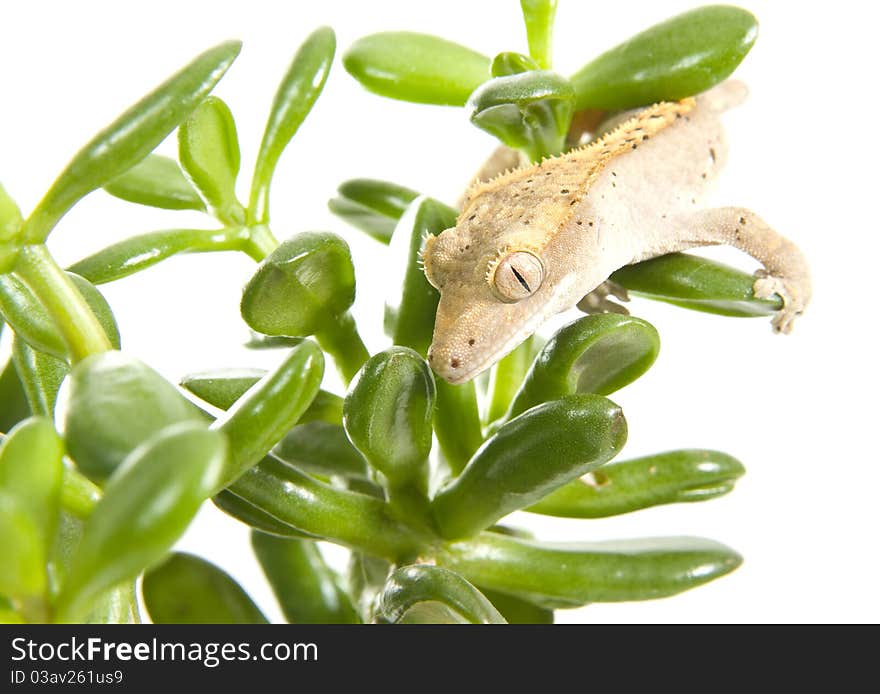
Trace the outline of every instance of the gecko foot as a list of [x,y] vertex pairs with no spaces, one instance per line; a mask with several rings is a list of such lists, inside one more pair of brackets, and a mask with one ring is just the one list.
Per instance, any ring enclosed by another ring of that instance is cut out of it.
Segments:
[[629,315],[628,309],[607,297],[612,296],[621,301],[629,301],[629,296],[626,288],[619,284],[610,280],[606,280],[591,292],[583,297],[577,304],[577,308],[587,314],[608,313],[615,313],[625,315]]
[[783,299],[783,308],[775,313],[771,322],[774,332],[786,334],[791,332],[795,318],[801,315],[806,305],[804,294],[795,283],[789,282],[782,278],[770,275],[766,270],[761,269],[755,272],[755,282],[753,286],[753,291],[756,298],[763,299],[770,299],[775,293]]

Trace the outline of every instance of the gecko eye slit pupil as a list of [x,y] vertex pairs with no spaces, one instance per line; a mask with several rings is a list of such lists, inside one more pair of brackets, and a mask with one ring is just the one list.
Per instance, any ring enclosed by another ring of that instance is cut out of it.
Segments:
[[491,287],[498,298],[507,303],[517,302],[532,296],[540,287],[544,278],[544,269],[541,260],[531,252],[525,251],[515,251],[505,256],[498,262],[491,280]]

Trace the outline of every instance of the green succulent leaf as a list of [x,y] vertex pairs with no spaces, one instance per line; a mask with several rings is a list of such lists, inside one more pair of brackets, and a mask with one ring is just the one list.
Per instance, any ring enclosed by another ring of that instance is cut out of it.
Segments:
[[103,186],[104,190],[115,197],[137,204],[171,210],[187,210],[206,211],[205,202],[184,174],[177,162],[173,159],[153,153],[148,155],[141,161]]
[[315,624],[351,624],[360,622],[350,599],[340,585],[339,577],[329,568],[314,541],[280,537],[254,531],[251,534],[251,544],[287,620],[292,623]]
[[269,457],[251,469],[229,488],[231,492],[283,523],[303,532],[378,556],[394,559],[416,550],[417,541],[411,531],[391,517],[386,502],[371,496],[336,488],[315,479],[278,460]]
[[[28,285],[14,274],[0,275],[0,313],[16,334],[37,350],[62,359],[68,359],[68,348],[64,337]],[[115,318],[105,298],[93,285],[83,278],[73,273],[67,273],[70,280],[93,312],[113,345],[118,349],[120,338]]]
[[328,27],[321,27],[313,32],[300,47],[281,82],[275,95],[258,154],[252,182],[248,214],[251,222],[266,223],[269,218],[269,191],[273,175],[280,156],[303,122],[321,93],[330,71],[336,47],[336,39],[333,30]]
[[685,253],[673,253],[619,269],[610,278],[637,295],[698,311],[734,317],[766,316],[782,308],[782,299],[777,294],[768,299],[757,299],[753,294],[754,276],[713,260]]
[[13,341],[12,362],[24,389],[28,409],[35,414],[52,419],[59,390],[70,369],[67,362],[32,348],[23,340],[17,337]]
[[530,57],[514,52],[502,52],[495,56],[492,61],[491,68],[492,77],[499,77],[508,76],[541,69],[537,62]]
[[378,241],[385,244],[390,242],[396,224],[408,205],[419,195],[416,191],[390,182],[372,179],[351,179],[338,186],[338,197],[332,199],[327,203],[330,211]]
[[107,483],[104,495],[87,522],[57,602],[60,621],[74,621],[95,596],[121,582],[132,578],[161,559],[187,527],[201,504],[214,490],[223,471],[227,450],[225,438],[221,433],[209,430],[202,423],[184,422],[165,429],[134,450]]
[[414,606],[424,603],[438,603],[448,609],[464,623],[479,624],[503,624],[507,622],[480,591],[459,575],[447,569],[428,565],[411,565],[398,568],[389,576],[379,599],[377,617],[380,622],[399,623]]
[[207,96],[178,128],[179,155],[181,166],[214,215],[227,225],[243,224],[245,220],[244,209],[236,198],[235,185],[240,167],[240,153],[236,125],[229,107],[217,97]]
[[758,24],[754,16],[746,10],[726,5],[709,5],[685,12],[651,27],[601,55],[570,77],[576,93],[576,108],[626,109],[662,101],[673,101],[705,91],[728,77],[748,53],[757,38]]
[[554,614],[552,610],[534,604],[520,598],[480,587],[479,589],[500,613],[509,624],[554,624]]
[[482,430],[477,397],[476,387],[473,381],[461,384],[453,385],[442,379],[437,379],[437,404],[434,417],[434,429],[445,462],[453,474],[459,474],[484,440]]
[[573,113],[574,89],[564,77],[550,71],[531,71],[494,78],[484,83],[473,92],[467,102],[471,123],[488,132],[510,147],[523,150],[533,162],[562,152]]
[[539,64],[542,69],[550,69],[552,61],[552,43],[553,27],[556,10],[556,0],[520,0],[521,7],[525,22],[530,56]]
[[36,520],[31,516],[28,502],[13,493],[0,489],[0,544],[3,548],[3,560],[0,564],[0,593],[22,599],[40,599],[45,595],[47,586],[46,563],[44,548],[44,539]]
[[118,280],[136,273],[178,254],[225,251],[248,251],[250,236],[246,228],[233,226],[220,229],[171,229],[145,233],[113,244],[73,264],[68,269],[84,277],[94,284],[102,284]]
[[206,51],[134,105],[98,134],[74,157],[51,187],[25,224],[23,239],[30,244],[42,242],[64,214],[81,198],[111,181],[141,161],[192,112],[217,83],[237,56],[242,45],[239,41],[228,41]]
[[476,584],[524,599],[551,609],[580,606],[592,602],[611,602],[654,599],[673,595],[698,586],[731,572],[743,562],[738,554],[720,543],[700,538],[657,538],[589,543],[563,543],[549,544],[488,533],[484,533],[475,538],[452,544],[439,562]]
[[431,504],[439,532],[448,539],[465,537],[488,527],[507,514],[536,502],[552,491],[605,463],[617,454],[626,440],[626,423],[620,408],[606,398],[590,394],[577,394],[552,401],[531,409],[500,428],[474,455],[461,474],[438,493]]
[[101,482],[117,469],[133,450],[166,427],[181,422],[198,422],[207,425],[204,415],[171,384],[146,364],[124,353],[112,351],[91,356],[76,365],[71,372],[64,428],[67,449],[81,472],[94,481]]
[[540,403],[573,393],[593,393],[608,395],[637,379],[653,364],[659,351],[659,335],[652,325],[641,319],[615,314],[604,314],[583,317],[560,329],[545,345],[532,364],[511,404],[507,417],[515,416]]
[[9,196],[2,185],[0,183],[0,245],[13,241],[17,236],[23,221],[18,207],[14,200]]
[[0,371],[0,432],[5,433],[12,429],[16,424],[29,416],[32,411],[29,404],[25,388],[18,374],[14,361],[10,359]]
[[351,441],[377,471],[382,473],[393,484],[398,485],[424,479],[427,473],[427,461],[432,442],[432,423],[436,393],[434,378],[424,359],[411,349],[404,347],[394,347],[370,357],[352,383],[344,402],[343,416],[345,429]]
[[361,453],[353,446],[341,425],[319,420],[314,420],[294,426],[273,449],[272,454],[279,459],[304,472],[324,477],[341,476],[348,478],[359,478],[366,479],[368,475],[367,463]]
[[344,68],[367,89],[379,95],[411,102],[441,105],[463,106],[471,92],[489,77],[489,58],[461,45],[432,35],[401,31],[372,34],[357,40],[346,52],[343,58]]
[[245,369],[222,369],[190,374],[181,379],[180,385],[207,403],[223,410],[227,410],[254,385],[267,375],[267,370],[247,368]]
[[227,490],[223,490],[211,498],[213,502],[223,512],[250,527],[265,533],[285,537],[293,537],[303,539],[314,539],[314,536],[296,529],[289,525],[284,523],[233,493]]
[[144,602],[153,624],[265,624],[269,622],[244,590],[232,577],[215,565],[199,557],[190,554],[175,552],[158,566],[146,572],[143,581]]
[[235,480],[244,472],[262,459],[298,421],[318,392],[324,369],[323,355],[317,345],[310,341],[304,341],[292,349],[284,361],[275,369],[253,386],[220,418],[213,424],[214,428],[224,433],[229,440],[229,453],[227,465],[215,493]]
[[244,289],[241,307],[242,317],[252,329],[267,335],[308,336],[328,330],[352,305],[355,295],[355,276],[348,243],[336,235],[322,232],[303,232],[279,245],[261,264]]
[[731,456],[717,451],[697,449],[672,451],[609,464],[558,489],[526,510],[547,515],[582,518],[596,518],[616,515],[663,504],[708,500],[725,494],[732,490],[736,480],[746,472],[740,462]]

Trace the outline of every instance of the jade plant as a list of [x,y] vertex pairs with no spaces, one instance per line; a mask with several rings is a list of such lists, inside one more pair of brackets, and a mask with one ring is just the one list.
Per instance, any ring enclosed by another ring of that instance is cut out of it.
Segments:
[[[418,265],[423,239],[455,224],[456,209],[401,185],[368,179],[346,180],[329,206],[342,220],[399,250],[403,283],[389,288],[385,321],[390,347],[371,355],[352,316],[356,274],[346,242],[336,233],[308,230],[279,243],[270,229],[270,191],[276,164],[323,89],[337,49],[333,30],[321,27],[298,49],[276,93],[257,155],[246,203],[237,198],[241,154],[231,109],[210,93],[239,53],[239,43],[226,42],[203,53],[95,136],[73,159],[27,218],[0,187],[0,310],[12,355],[0,374],[0,620],[8,622],[134,622],[146,611],[153,622],[266,622],[263,614],[236,581],[205,559],[172,550],[199,507],[207,500],[251,528],[253,551],[287,619],[293,622],[551,622],[554,610],[603,601],[641,600],[672,595],[727,574],[741,563],[738,553],[714,541],[685,537],[563,544],[540,542],[503,519],[516,510],[582,520],[633,512],[653,505],[706,500],[729,492],[744,469],[735,458],[717,451],[687,449],[616,461],[628,434],[623,412],[608,396],[645,373],[658,355],[659,333],[643,319],[612,313],[578,318],[545,340],[532,337],[494,367],[489,377],[456,387],[434,377],[425,360],[438,296]],[[693,10],[649,29],[588,63],[568,78],[551,70],[553,0],[522,0],[529,54],[509,52],[490,58],[441,38],[404,32],[363,37],[346,50],[342,64],[364,87],[385,97],[465,108],[472,123],[531,160],[560,153],[590,135],[605,114],[704,91],[729,75],[756,40],[756,20],[744,10],[719,5]],[[244,289],[239,312],[252,330],[248,347],[280,351],[273,371],[240,368],[185,375],[176,385],[122,349],[116,322],[97,286],[125,278],[177,253],[242,251],[259,264]],[[752,297],[750,275],[694,256],[677,254],[622,269],[613,278],[633,293],[693,309],[735,316],[767,315],[780,303]],[[206,213],[206,228],[172,228],[127,238],[62,270],[46,246],[47,237],[79,199],[98,189],[138,205]],[[327,565],[320,541],[350,549],[349,569],[342,574]],[[337,369],[346,393],[321,389],[327,361]],[[175,130],[178,158],[152,153]]]

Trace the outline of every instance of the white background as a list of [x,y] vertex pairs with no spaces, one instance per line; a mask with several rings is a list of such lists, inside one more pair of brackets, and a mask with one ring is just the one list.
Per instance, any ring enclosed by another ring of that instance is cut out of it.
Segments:
[[[733,453],[749,470],[732,495],[703,504],[661,507],[607,520],[567,521],[521,516],[542,538],[584,540],[667,535],[700,535],[724,542],[744,554],[745,564],[732,575],[683,595],[654,602],[600,605],[559,613],[559,621],[618,622],[748,622],[879,621],[878,498],[876,319],[877,264],[876,25],[864,3],[755,2],[743,2],[762,22],[758,42],[736,74],[750,85],[751,99],[727,117],[731,160],[717,191],[718,202],[750,206],[803,247],[814,271],[814,301],[790,337],[773,336],[767,320],[714,318],[637,299],[631,310],[656,324],[663,341],[662,354],[646,377],[612,397],[624,407],[630,427],[626,456],[684,447],[710,447]],[[493,145],[490,137],[472,127],[459,109],[410,105],[370,95],[343,71],[338,56],[356,37],[384,29],[408,29],[436,33],[491,55],[503,50],[525,51],[525,37],[515,0],[423,2],[185,2],[4,2],[0,7],[0,180],[27,214],[72,154],[99,128],[201,50],[230,37],[244,40],[243,53],[215,92],[229,103],[237,118],[243,161],[240,194],[243,198],[273,91],[298,44],[319,24],[333,25],[340,49],[326,90],[278,167],[272,201],[273,229],[280,238],[308,229],[329,229],[346,237],[353,249],[360,284],[355,314],[372,352],[386,347],[380,319],[386,269],[382,247],[327,214],[326,203],[339,181],[356,176],[387,177],[451,202]],[[279,354],[246,352],[240,345],[246,333],[237,311],[241,287],[254,266],[243,254],[180,257],[103,289],[119,320],[125,347],[174,379],[192,371],[224,366],[270,366]],[[557,18],[555,68],[568,75],[593,56],[645,27],[700,3],[667,1],[602,3],[561,0]],[[96,192],[69,214],[52,235],[51,249],[66,264],[126,235],[173,226],[207,225],[198,214],[149,211]],[[249,551],[244,527],[207,506],[179,546],[211,558],[242,582],[274,621],[281,617]],[[750,271],[753,262],[735,253],[713,253]],[[171,140],[160,151],[174,153]]]

